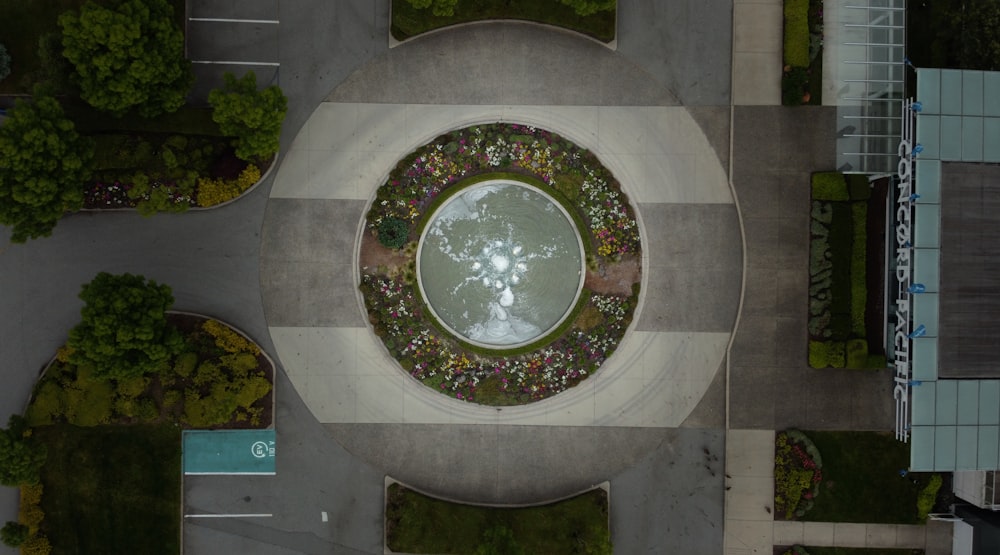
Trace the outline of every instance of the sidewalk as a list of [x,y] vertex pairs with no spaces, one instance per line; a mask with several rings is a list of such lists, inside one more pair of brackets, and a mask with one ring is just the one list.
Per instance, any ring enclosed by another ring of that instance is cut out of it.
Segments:
[[949,555],[952,547],[952,523],[931,521],[926,525],[907,525],[852,523],[810,522],[774,520],[773,510],[774,486],[773,466],[775,430],[730,430],[727,437],[725,534],[724,553],[728,555],[772,554],[774,546],[796,545],[816,546],[902,548],[925,549],[925,555]]
[[781,105],[781,80],[783,56],[783,4],[782,0],[735,0],[733,8],[733,105]]

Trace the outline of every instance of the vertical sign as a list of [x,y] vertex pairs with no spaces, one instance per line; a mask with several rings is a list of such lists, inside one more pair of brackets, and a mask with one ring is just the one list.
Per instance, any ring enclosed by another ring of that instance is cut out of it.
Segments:
[[913,241],[913,201],[910,196],[914,193],[913,157],[915,118],[912,108],[913,100],[909,99],[902,103],[902,130],[898,153],[895,218],[896,264],[895,278],[897,283],[895,307],[895,323],[893,342],[895,356],[894,367],[895,371],[893,395],[895,402],[895,438],[904,442],[908,441],[911,415],[909,405],[911,373],[911,340],[912,306],[910,288],[912,283]]

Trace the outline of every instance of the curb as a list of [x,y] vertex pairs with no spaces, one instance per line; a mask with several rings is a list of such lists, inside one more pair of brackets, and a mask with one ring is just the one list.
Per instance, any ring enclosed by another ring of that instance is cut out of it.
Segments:
[[613,51],[617,51],[618,41],[618,27],[619,23],[617,2],[616,5],[615,38],[607,43],[578,31],[556,25],[527,20],[515,19],[489,19],[458,23],[430,30],[400,41],[393,36],[391,29],[392,16],[390,2],[389,17],[388,48],[392,49],[419,39],[451,30],[472,26],[494,24],[521,24],[544,28],[553,31],[565,33],[584,38],[593,43]]

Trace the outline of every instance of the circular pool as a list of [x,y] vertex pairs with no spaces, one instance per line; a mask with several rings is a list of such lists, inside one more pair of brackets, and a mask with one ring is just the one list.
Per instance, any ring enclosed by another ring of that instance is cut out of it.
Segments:
[[506,349],[528,344],[556,329],[572,310],[581,292],[585,276],[585,257],[581,238],[573,220],[559,202],[536,187],[509,179],[498,179],[476,183],[463,188],[440,205],[430,216],[421,236],[416,257],[417,281],[427,305],[440,324],[457,337],[480,347]]

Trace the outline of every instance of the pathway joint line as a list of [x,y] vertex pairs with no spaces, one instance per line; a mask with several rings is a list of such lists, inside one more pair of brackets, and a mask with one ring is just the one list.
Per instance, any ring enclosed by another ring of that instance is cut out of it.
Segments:
[[188,21],[207,22],[234,23],[272,24],[279,24],[279,20],[246,19],[216,18],[206,18],[190,17]]
[[185,514],[183,518],[238,518],[261,517],[272,517],[273,513],[247,513],[245,514]]
[[200,64],[210,64],[233,65],[262,66],[278,67],[281,64],[277,62],[257,62],[235,61],[223,61],[201,60],[192,60],[191,63]]

